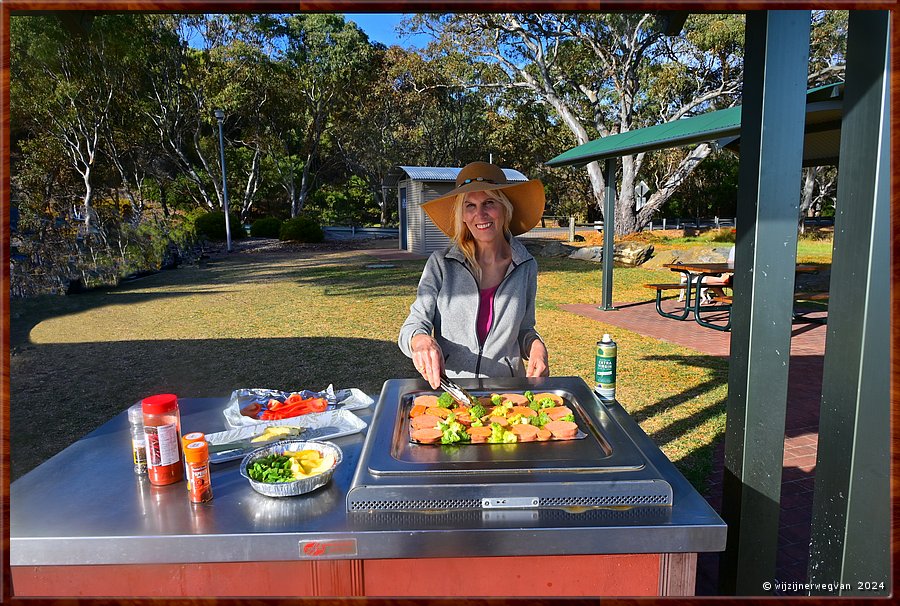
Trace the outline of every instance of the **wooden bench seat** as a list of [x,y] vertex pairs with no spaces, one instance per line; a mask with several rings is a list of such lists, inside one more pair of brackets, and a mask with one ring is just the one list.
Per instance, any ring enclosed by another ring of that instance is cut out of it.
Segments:
[[[793,295],[794,300],[801,301],[825,301],[829,300],[829,292],[798,292]],[[709,299],[709,303],[728,304],[733,304],[733,296],[721,295],[723,296],[714,296]]]
[[671,290],[675,289],[679,290],[683,290],[686,288],[686,284],[672,283],[650,283],[648,284],[643,284],[644,287],[656,289],[657,291],[666,290]]

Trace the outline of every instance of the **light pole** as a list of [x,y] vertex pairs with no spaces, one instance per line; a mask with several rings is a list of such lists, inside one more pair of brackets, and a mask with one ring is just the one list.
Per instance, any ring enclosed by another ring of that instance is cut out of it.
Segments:
[[228,253],[232,252],[231,235],[228,205],[228,199],[224,150],[223,133],[223,129],[224,111],[220,109],[215,109],[214,114],[217,120],[218,124],[220,147],[220,154],[222,173],[222,183],[226,233],[226,249]]

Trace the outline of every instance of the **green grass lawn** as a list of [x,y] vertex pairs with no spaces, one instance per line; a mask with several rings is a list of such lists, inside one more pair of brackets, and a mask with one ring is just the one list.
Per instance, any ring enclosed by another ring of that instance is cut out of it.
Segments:
[[[394,262],[392,269],[365,268],[375,260],[361,251],[309,248],[286,252],[240,253],[218,258],[211,264],[161,272],[114,289],[92,291],[72,296],[11,301],[11,472],[14,480],[148,394],[170,391],[184,397],[223,397],[240,387],[261,387],[287,390],[356,387],[376,396],[385,380],[417,376],[411,363],[396,346],[397,333],[412,301],[425,260]],[[617,398],[694,485],[701,489],[711,467],[712,448],[724,433],[727,361],[559,310],[561,304],[600,302],[600,272],[597,264],[566,259],[539,259],[537,326],[549,347],[551,371],[556,376],[577,376],[592,384],[595,341],[605,332],[613,333],[619,345]],[[614,276],[615,298],[621,302],[649,300],[651,293],[640,284],[667,278],[668,271],[617,267]],[[217,428],[185,427],[184,431],[210,431]]]

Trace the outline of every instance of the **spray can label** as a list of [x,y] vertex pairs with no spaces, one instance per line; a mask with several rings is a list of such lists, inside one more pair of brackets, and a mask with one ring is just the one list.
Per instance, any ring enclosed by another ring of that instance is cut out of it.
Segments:
[[600,397],[606,400],[615,400],[616,375],[617,347],[615,341],[598,341],[596,346],[595,363],[595,380],[597,384],[595,390]]

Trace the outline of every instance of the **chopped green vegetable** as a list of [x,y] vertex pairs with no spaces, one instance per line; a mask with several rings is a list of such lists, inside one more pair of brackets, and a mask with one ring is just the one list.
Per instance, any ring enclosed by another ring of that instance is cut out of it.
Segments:
[[537,416],[531,417],[531,424],[539,428],[543,427],[547,423],[551,421],[550,417],[548,416],[546,412],[541,411]]
[[472,406],[469,410],[469,414],[473,420],[480,417],[484,416],[488,413],[485,408],[482,404],[478,403]]
[[541,409],[540,403],[533,400],[530,400],[528,405],[530,409],[531,409],[537,412]]
[[437,399],[437,405],[442,408],[450,408],[454,406],[455,401],[449,393],[445,392]]
[[502,404],[502,399],[500,395],[498,394],[493,394],[492,393],[491,398],[492,403],[496,406],[501,406]]
[[247,470],[248,474],[253,480],[267,483],[277,483],[294,481],[295,479],[291,471],[291,459],[283,455],[276,455],[272,454],[262,458],[254,462]]
[[493,416],[500,416],[505,417],[510,409],[504,406],[496,406],[489,412]]
[[553,399],[549,398],[543,398],[539,403],[541,408],[550,408],[555,407],[558,405],[557,404]]
[[534,396],[533,392],[529,391],[525,391],[523,395],[528,399],[529,403],[532,403],[534,400]]
[[512,432],[504,428],[497,423],[492,423],[491,426],[492,434],[486,441],[490,443],[511,443],[517,441],[517,436]]
[[563,416],[560,420],[564,421],[575,422],[574,416],[575,415],[570,413],[570,414]]
[[508,418],[509,425],[520,424],[529,424],[530,418],[523,415],[518,413]]
[[442,421],[438,423],[438,428],[442,433],[441,444],[452,444],[457,442],[470,440],[470,438],[464,427],[459,422],[455,421],[454,415],[451,414],[446,421]]

